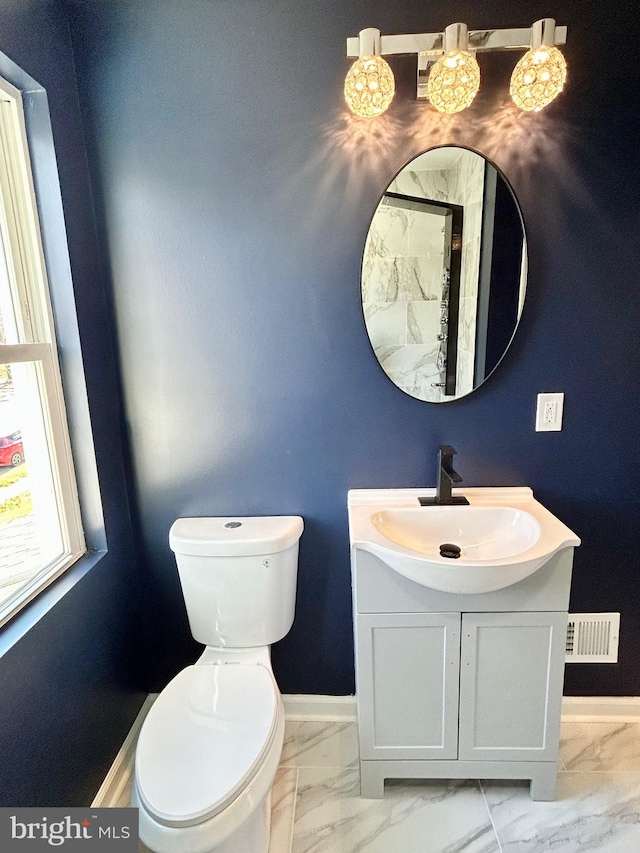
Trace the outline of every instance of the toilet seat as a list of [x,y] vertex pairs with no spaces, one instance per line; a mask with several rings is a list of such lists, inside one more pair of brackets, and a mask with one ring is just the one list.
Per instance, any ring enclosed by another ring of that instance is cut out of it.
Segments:
[[279,695],[271,670],[259,664],[228,663],[190,666],[180,672],[164,689],[152,707],[143,725],[137,747],[135,773],[138,793],[142,802],[153,818],[163,825],[174,827],[194,826],[216,815],[233,801],[257,773],[273,740],[278,717]]

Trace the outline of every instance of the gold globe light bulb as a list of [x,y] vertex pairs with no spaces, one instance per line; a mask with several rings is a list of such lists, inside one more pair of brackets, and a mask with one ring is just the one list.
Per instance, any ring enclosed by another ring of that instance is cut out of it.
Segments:
[[532,28],[532,46],[516,65],[511,78],[510,87],[510,94],[517,107],[525,111],[540,111],[557,97],[563,89],[567,75],[567,66],[563,55],[559,49],[553,46],[555,39],[555,21],[551,19],[544,19],[535,23]]
[[445,113],[453,113],[461,111],[469,107],[473,101],[478,91],[480,83],[480,72],[478,64],[474,57],[466,51],[458,50],[447,54],[435,63],[429,75],[427,86],[427,96],[432,105],[439,111]]
[[381,55],[381,35],[379,29],[368,28],[359,32],[359,57],[353,64],[346,77],[344,87],[344,97],[349,108],[357,117],[372,118],[380,115],[387,110],[395,94],[395,82],[391,68]]
[[346,76],[344,87],[344,97],[349,108],[355,115],[365,118],[372,118],[380,115],[386,111],[391,103],[395,93],[395,82],[392,70],[386,61],[380,55],[365,55],[355,61]]
[[453,113],[461,111],[469,107],[477,94],[480,84],[480,71],[477,61],[468,51],[468,30],[466,25],[458,23],[446,28],[443,39],[445,54],[432,66],[427,83],[427,98],[438,111],[445,113]]

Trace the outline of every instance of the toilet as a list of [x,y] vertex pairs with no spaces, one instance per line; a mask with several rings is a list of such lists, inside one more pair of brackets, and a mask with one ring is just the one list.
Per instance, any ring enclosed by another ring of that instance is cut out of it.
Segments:
[[296,516],[225,518],[180,518],[173,524],[168,541],[174,552],[192,634],[206,648],[196,663],[180,671],[159,695],[143,723],[137,744],[131,804],[139,809],[140,839],[150,850],[161,853],[268,853],[272,786],[280,759],[284,737],[284,706],[271,666],[270,645],[287,635],[294,618],[299,539],[303,530],[303,520]]

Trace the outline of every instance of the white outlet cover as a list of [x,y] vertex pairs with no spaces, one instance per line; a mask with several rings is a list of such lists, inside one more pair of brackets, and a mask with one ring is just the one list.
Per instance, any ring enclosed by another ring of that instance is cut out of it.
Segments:
[[[537,397],[536,422],[535,427],[535,431],[560,431],[562,428],[564,393],[539,393]],[[555,405],[555,419],[545,422],[545,409],[548,404]]]

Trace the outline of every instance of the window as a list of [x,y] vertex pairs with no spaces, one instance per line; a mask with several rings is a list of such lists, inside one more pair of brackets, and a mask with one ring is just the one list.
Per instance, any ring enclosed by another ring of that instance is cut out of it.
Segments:
[[0,77],[0,625],[67,568],[85,551],[57,354],[53,320],[43,255],[20,92]]

